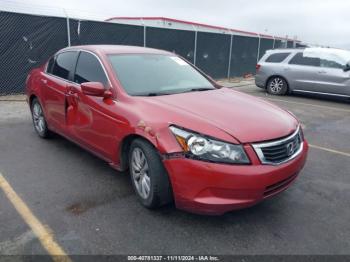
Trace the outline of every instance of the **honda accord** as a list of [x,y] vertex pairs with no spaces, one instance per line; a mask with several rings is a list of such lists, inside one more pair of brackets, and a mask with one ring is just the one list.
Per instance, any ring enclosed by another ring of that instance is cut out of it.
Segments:
[[304,138],[301,126],[296,118],[291,113],[265,101],[217,84],[214,80],[190,63],[173,53],[149,48],[111,45],[70,47],[60,50],[43,65],[31,71],[26,82],[26,92],[35,130],[40,137],[47,138],[53,133],[58,133],[108,162],[114,168],[120,171],[129,171],[133,187],[141,203],[148,208],[155,208],[174,201],[178,208],[192,212],[204,214],[222,214],[226,212],[251,206],[288,188],[303,167],[307,158],[308,144]]

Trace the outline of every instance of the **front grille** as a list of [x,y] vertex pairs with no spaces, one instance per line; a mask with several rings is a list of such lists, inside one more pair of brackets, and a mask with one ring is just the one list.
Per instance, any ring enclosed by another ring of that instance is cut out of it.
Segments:
[[286,159],[299,149],[301,143],[300,138],[301,137],[297,135],[291,139],[284,142],[280,144],[275,146],[265,147],[261,148],[262,151],[266,160],[272,162],[277,163]]
[[294,158],[301,153],[303,145],[302,137],[301,132],[299,127],[294,133],[286,138],[281,139],[269,142],[257,144],[252,144],[260,160],[264,164],[268,164],[277,165],[288,161]]

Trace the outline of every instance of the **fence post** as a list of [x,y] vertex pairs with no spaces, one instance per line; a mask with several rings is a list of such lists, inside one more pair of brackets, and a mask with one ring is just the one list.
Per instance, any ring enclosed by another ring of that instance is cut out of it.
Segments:
[[258,38],[259,36],[258,47],[257,58],[257,62],[258,64],[260,54],[260,50],[261,40],[261,36],[259,33]]
[[228,81],[230,78],[230,72],[231,66],[232,50],[233,38],[233,34],[231,33],[230,43],[229,56],[228,70],[227,75]]
[[141,17],[141,22],[143,26],[143,46],[146,47],[146,26],[144,21]]
[[288,48],[288,35],[286,35],[285,44],[285,48]]
[[196,60],[197,46],[197,29],[193,24],[192,26],[195,32],[195,36],[194,47],[194,58],[193,62],[194,60],[194,65],[196,65]]
[[71,45],[70,30],[70,22],[69,17],[65,9],[63,7],[63,10],[66,16],[67,32],[67,36],[68,44],[69,48]]

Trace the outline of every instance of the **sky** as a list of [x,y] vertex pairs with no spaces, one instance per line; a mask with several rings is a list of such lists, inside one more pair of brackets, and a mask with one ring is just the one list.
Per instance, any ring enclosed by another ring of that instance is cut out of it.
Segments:
[[160,16],[196,22],[273,35],[292,38],[296,37],[300,40],[308,43],[350,49],[350,0],[296,0],[292,1],[278,0],[195,0],[82,0],[57,0],[53,1],[41,0],[0,0],[0,9],[5,6],[10,7],[13,11],[22,10],[44,13],[48,15],[58,13],[63,16],[65,11],[70,16],[95,19],[104,19],[115,16]]

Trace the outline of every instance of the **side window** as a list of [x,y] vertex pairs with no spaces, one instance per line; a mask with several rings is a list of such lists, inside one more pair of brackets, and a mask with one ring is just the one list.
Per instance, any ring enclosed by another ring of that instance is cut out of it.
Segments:
[[52,74],[62,78],[65,79],[69,80],[69,74],[73,72],[75,65],[77,56],[77,52],[70,51],[68,52],[61,53],[57,55],[52,69]]
[[345,67],[346,63],[347,62],[345,62],[339,58],[335,57],[323,57],[325,58],[321,58],[321,67],[328,68],[332,68],[343,69]]
[[265,61],[265,62],[272,63],[279,63],[285,60],[290,54],[291,53],[274,53],[276,54],[271,54]]
[[82,51],[79,56],[75,74],[74,77],[74,82],[81,84],[81,83],[86,82],[100,82],[106,85],[108,81],[105,73],[98,59],[93,55],[89,53]]
[[315,66],[319,67],[320,65],[320,58],[316,57],[309,56],[304,54],[303,52],[299,52],[290,60],[289,64],[301,65],[308,66]]
[[55,60],[55,59],[54,55],[53,58],[52,56],[48,62],[46,72],[52,74],[52,71]]

